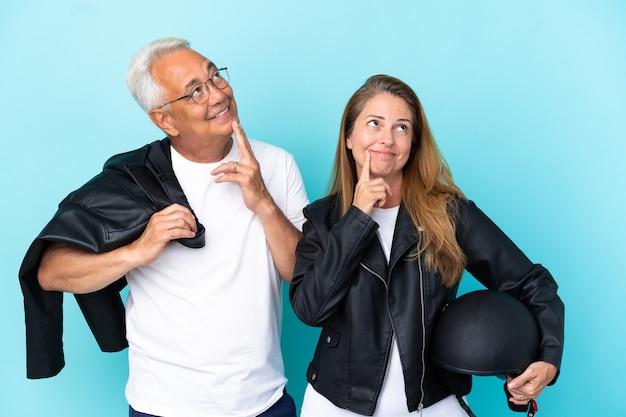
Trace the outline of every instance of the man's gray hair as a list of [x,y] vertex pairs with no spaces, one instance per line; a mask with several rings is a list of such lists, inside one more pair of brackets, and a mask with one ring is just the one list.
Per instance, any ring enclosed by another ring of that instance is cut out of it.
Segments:
[[171,37],[153,40],[134,55],[129,65],[126,76],[126,83],[132,95],[143,110],[147,113],[151,110],[159,106],[164,100],[164,93],[162,88],[153,77],[151,71],[155,61],[174,51],[182,49],[190,49],[190,44],[187,40]]

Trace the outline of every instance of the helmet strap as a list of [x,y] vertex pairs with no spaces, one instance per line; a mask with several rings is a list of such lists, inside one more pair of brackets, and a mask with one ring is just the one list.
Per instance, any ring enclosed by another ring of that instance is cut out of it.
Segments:
[[512,411],[519,412],[526,412],[528,417],[534,417],[538,411],[538,406],[535,400],[531,399],[527,404],[523,405],[518,405],[508,401],[508,399],[512,397],[511,393],[508,391],[506,381],[504,384],[504,389],[507,399],[507,404]]
[[463,396],[457,395],[456,396],[456,397],[460,405],[463,409],[467,413],[469,417],[476,417],[475,415],[469,407]]

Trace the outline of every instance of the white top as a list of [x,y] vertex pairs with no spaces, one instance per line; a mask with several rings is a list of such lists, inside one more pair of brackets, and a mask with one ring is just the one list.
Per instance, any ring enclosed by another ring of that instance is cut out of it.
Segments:
[[399,210],[399,206],[385,209],[381,208],[374,208],[371,217],[379,226],[377,230],[377,234],[388,263],[389,262],[396,221]]
[[[130,289],[127,304],[127,337],[129,341],[129,378],[126,389],[127,400],[137,411],[166,417],[257,416],[279,399],[286,382],[280,344],[282,309],[282,284],[273,263],[260,221],[243,203],[240,186],[235,183],[216,184],[210,172],[225,161],[239,160],[238,147],[234,143],[230,153],[219,163],[201,164],[186,160],[172,148],[173,169],[193,210],[206,229],[206,245],[199,249],[188,248],[176,242],[171,242],[160,257],[151,264],[131,271],[126,275]],[[265,183],[275,202],[293,224],[300,229],[304,221],[302,209],[308,202],[300,173],[291,155],[274,146],[250,140],[251,147],[261,167]]]

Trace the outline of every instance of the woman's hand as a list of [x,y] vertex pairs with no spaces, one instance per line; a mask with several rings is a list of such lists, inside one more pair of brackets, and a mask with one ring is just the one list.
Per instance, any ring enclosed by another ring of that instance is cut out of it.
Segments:
[[522,405],[527,404],[530,400],[538,398],[544,388],[551,382],[552,382],[558,371],[554,365],[541,361],[531,363],[522,374],[516,377],[507,376],[507,388],[511,395],[509,401],[517,405]]
[[391,187],[381,178],[370,179],[370,153],[366,149],[365,153],[365,157],[360,178],[355,187],[355,191],[353,201],[353,205],[370,216],[374,207],[379,208],[383,207],[388,197],[391,196]]

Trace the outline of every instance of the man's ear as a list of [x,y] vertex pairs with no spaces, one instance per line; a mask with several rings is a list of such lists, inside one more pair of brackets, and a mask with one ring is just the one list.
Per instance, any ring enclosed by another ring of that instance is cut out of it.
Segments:
[[160,129],[170,136],[178,136],[178,131],[173,124],[171,120],[171,115],[167,111],[160,109],[153,109],[148,112],[150,118],[155,125]]

